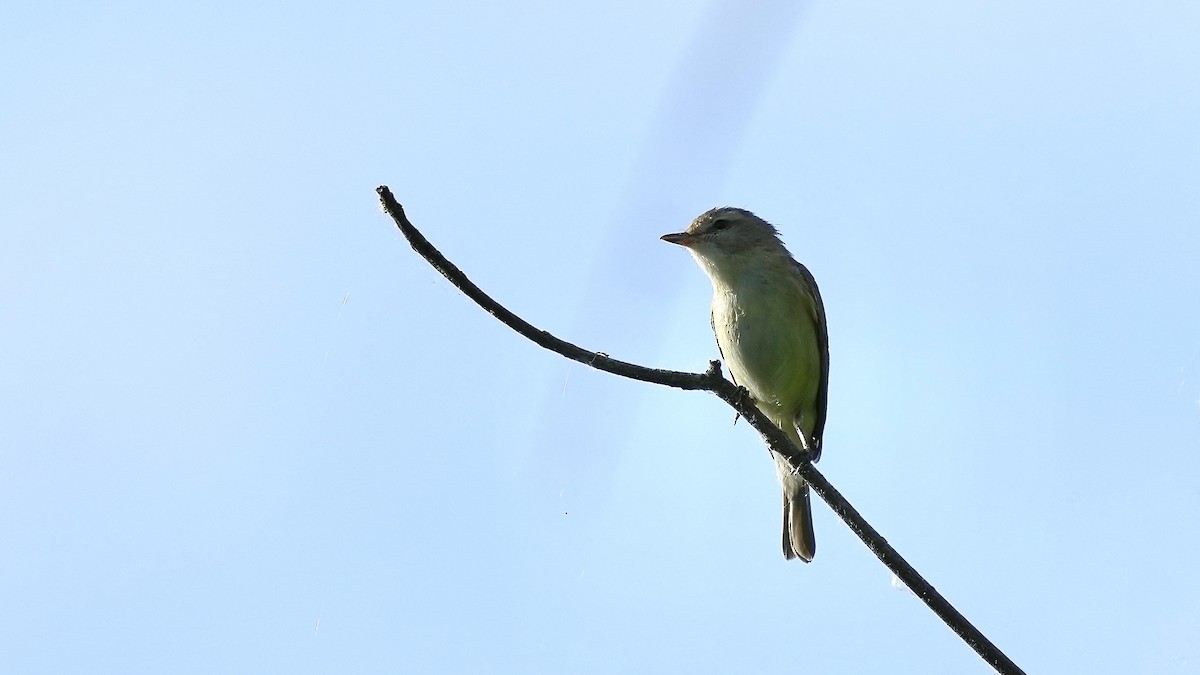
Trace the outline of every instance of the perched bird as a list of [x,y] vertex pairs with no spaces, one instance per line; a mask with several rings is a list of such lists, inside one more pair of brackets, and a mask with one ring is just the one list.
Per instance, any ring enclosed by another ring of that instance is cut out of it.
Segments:
[[[722,358],[735,383],[747,389],[756,407],[800,447],[810,450],[813,461],[819,458],[826,417],[829,362],[826,316],[816,283],[810,271],[792,257],[773,226],[745,209],[725,207],[709,210],[695,219],[685,232],[663,235],[662,240],[686,247],[710,279],[714,291],[710,318]],[[783,490],[783,523],[782,546],[785,558],[811,561],[816,553],[808,484],[793,472],[787,459],[773,452]]]

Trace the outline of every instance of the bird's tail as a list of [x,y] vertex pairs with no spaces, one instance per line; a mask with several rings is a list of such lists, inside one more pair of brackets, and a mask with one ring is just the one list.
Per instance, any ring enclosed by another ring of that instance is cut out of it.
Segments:
[[815,534],[813,526],[808,484],[799,478],[800,489],[790,495],[786,488],[783,495],[783,526],[782,547],[785,558],[790,559],[798,557],[806,563],[812,561],[816,552]]
[[802,478],[792,473],[790,463],[784,458],[776,456],[777,467],[783,490],[783,515],[782,548],[786,559],[799,558],[805,562],[811,562],[815,555],[816,547],[808,485]]

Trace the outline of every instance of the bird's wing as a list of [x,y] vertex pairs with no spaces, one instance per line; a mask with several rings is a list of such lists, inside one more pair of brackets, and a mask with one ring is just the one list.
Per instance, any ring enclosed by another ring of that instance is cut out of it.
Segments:
[[815,447],[812,458],[814,462],[819,459],[822,447],[823,432],[826,420],[828,392],[829,368],[829,355],[827,323],[822,299],[814,277],[804,265],[795,260],[796,266],[801,275],[803,285],[812,302],[807,308],[817,327],[818,345],[821,357],[820,380],[816,403],[816,418],[813,433]]

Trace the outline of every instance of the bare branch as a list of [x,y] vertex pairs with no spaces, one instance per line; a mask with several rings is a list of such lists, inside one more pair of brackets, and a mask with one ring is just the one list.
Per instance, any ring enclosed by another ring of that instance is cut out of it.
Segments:
[[1023,674],[1022,670],[965,618],[894,549],[814,467],[806,451],[797,447],[753,405],[745,391],[722,376],[720,362],[712,361],[704,374],[650,368],[610,358],[605,354],[587,350],[557,337],[528,323],[497,302],[467,278],[465,274],[439,252],[411,223],[387,186],[377,188],[384,211],[391,217],[414,249],[462,292],[503,323],[540,346],[585,365],[627,378],[689,390],[711,391],[728,404],[761,434],[771,450],[789,458],[794,469],[887,567],[940,618],[990,665],[1004,675]]

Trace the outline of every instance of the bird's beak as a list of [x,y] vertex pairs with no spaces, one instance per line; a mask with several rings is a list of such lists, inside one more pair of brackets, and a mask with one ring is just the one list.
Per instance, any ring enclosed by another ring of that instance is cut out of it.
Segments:
[[690,247],[695,238],[694,236],[686,232],[667,234],[660,237],[660,239],[669,243]]

